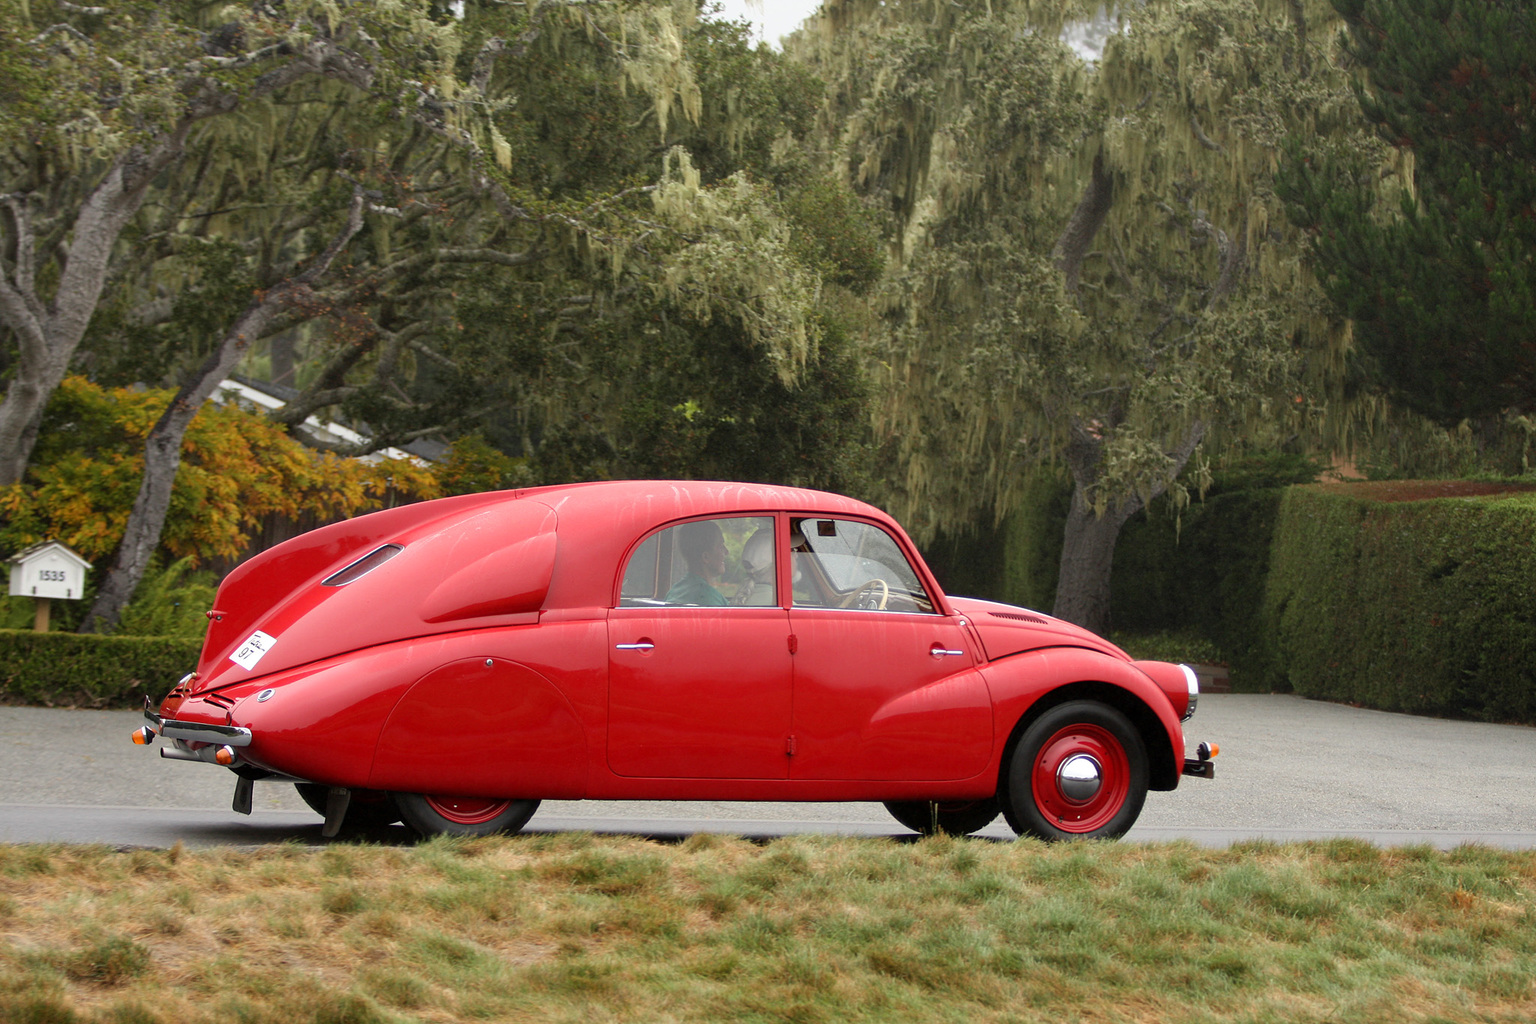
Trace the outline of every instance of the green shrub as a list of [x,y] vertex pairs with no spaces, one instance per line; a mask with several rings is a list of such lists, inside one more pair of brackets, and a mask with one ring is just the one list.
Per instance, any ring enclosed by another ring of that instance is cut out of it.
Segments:
[[119,635],[170,637],[201,640],[208,627],[207,611],[212,608],[219,580],[215,573],[191,569],[191,558],[183,558],[161,568],[156,562],[146,573],[128,606],[124,609],[115,633]]
[[1276,642],[1276,666],[1290,686],[1305,696],[1360,703],[1385,710],[1536,723],[1536,494],[1528,492],[1408,500],[1429,490],[1366,484],[1291,488],[1284,496],[1276,529],[1263,615]]
[[105,636],[0,629],[0,702],[58,707],[137,708],[146,694],[159,699],[176,681],[196,666],[201,641],[181,638]]

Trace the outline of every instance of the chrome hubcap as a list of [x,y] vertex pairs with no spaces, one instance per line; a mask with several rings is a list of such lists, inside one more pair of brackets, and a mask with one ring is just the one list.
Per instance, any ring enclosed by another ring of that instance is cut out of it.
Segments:
[[1079,753],[1067,758],[1059,765],[1056,776],[1058,790],[1067,800],[1077,803],[1086,803],[1097,795],[1102,785],[1102,770],[1098,761],[1088,754]]

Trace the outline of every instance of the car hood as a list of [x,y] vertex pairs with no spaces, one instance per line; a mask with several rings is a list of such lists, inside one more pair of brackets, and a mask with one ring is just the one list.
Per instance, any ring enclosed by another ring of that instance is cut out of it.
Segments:
[[380,644],[487,624],[536,621],[550,585],[556,556],[556,513],[545,503],[504,492],[447,499],[375,513],[312,531],[256,555],[228,575],[218,590],[193,689],[199,691],[235,683]]
[[979,635],[989,661],[1036,649],[1068,646],[1092,649],[1124,661],[1131,660],[1124,651],[1091,631],[1073,624],[1027,608],[973,598],[949,597],[950,605],[967,617]]

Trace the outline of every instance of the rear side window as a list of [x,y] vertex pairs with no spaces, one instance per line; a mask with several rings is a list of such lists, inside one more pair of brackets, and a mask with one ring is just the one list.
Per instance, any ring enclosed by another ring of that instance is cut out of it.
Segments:
[[778,604],[774,520],[770,515],[696,520],[658,531],[636,548],[625,568],[621,589],[620,607],[764,607]]

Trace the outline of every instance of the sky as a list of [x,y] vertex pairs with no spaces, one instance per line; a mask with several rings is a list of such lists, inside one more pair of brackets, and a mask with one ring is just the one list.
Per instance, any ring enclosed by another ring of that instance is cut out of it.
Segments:
[[753,23],[755,30],[755,38],[767,42],[777,50],[779,38],[793,31],[807,17],[819,7],[821,0],[722,0],[721,16],[727,20],[747,20]]
[[[777,50],[779,38],[790,33],[820,6],[820,0],[721,0],[721,16],[728,20],[748,20],[755,26],[755,39],[767,42]],[[1070,25],[1064,30],[1062,39],[1086,60],[1095,61],[1101,54],[1106,36],[1113,31],[1114,20],[1106,6],[1094,21]]]

